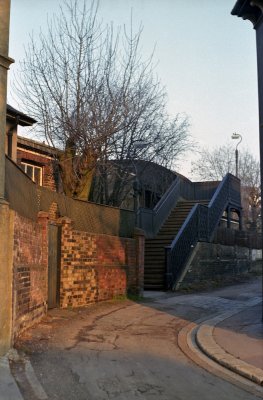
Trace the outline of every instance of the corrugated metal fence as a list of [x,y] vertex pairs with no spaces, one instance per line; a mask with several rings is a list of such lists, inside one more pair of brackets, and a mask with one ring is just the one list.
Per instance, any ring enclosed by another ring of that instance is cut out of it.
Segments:
[[32,220],[36,220],[39,211],[49,211],[53,202],[58,205],[59,216],[68,216],[73,221],[75,229],[94,233],[105,234],[124,237],[131,237],[133,234],[135,223],[134,213],[131,211],[108,206],[100,205],[70,198],[64,195],[54,192],[46,188],[40,187],[33,182],[21,170],[16,164],[6,157],[5,192],[5,197],[10,204],[10,208],[16,211],[22,216],[26,217]]

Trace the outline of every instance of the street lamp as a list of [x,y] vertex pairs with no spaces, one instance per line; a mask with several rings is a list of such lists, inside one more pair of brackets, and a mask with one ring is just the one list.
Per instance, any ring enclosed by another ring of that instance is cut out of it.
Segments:
[[235,133],[233,133],[231,137],[231,138],[235,140],[240,139],[236,146],[235,152],[235,156],[236,170],[236,177],[238,177],[238,145],[242,142],[242,138],[241,134]]

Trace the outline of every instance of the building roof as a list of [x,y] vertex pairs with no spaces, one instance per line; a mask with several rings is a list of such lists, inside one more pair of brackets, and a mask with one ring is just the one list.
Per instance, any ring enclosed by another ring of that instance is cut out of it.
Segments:
[[137,173],[137,176],[142,184],[147,187],[148,186],[152,188],[153,184],[162,187],[166,185],[169,186],[178,175],[182,180],[190,182],[190,180],[184,176],[178,173],[156,163],[151,161],[139,160],[111,160],[111,162],[114,166],[114,164],[125,167],[126,170],[133,174]]
[[18,143],[18,147],[21,148],[21,147],[31,151],[33,150],[41,154],[52,156],[57,155],[60,151],[60,150],[46,144],[47,143],[42,142],[42,143],[31,139],[19,136],[18,137],[17,139]]
[[142,160],[129,160],[127,159],[123,160],[112,160],[112,163],[129,166],[132,172],[134,170],[134,166],[135,164],[138,174],[139,174],[145,175],[143,174],[145,173],[150,176],[153,171],[157,171],[161,172],[168,174],[172,177],[174,177],[178,176],[185,180],[190,181],[188,178],[180,174],[179,173],[152,161]]
[[6,111],[7,115],[7,119],[14,121],[19,125],[24,126],[31,126],[38,121],[21,112],[8,104],[7,103],[7,107]]

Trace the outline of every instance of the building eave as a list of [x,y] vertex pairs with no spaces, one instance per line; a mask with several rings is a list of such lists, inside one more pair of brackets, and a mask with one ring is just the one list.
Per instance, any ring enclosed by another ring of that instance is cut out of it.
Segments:
[[31,126],[35,123],[37,122],[34,118],[30,117],[27,115],[21,112],[8,104],[7,105],[6,112],[7,120],[9,120],[13,121],[17,124],[21,126]]
[[33,150],[39,153],[39,154],[51,156],[55,156],[61,153],[62,153],[62,151],[46,144],[31,139],[18,136],[17,143],[18,150],[20,148],[28,150]]

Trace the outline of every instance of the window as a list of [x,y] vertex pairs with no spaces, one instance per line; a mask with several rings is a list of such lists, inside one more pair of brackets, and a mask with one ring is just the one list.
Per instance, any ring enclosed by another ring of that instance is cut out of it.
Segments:
[[161,198],[162,197],[158,194],[150,190],[145,190],[145,202],[144,206],[145,208],[149,208],[153,209],[154,207],[158,202]]
[[42,185],[42,167],[30,164],[23,162],[21,162],[21,167],[23,170],[36,184],[41,185]]

